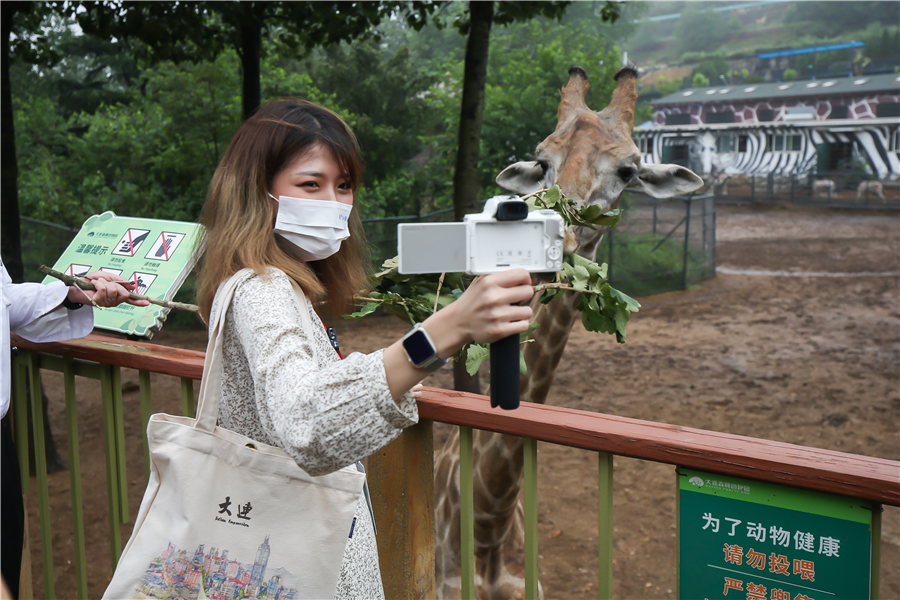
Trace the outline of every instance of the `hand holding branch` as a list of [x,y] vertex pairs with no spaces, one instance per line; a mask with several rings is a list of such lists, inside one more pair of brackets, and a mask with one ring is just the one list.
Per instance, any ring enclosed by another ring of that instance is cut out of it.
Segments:
[[68,294],[68,299],[73,302],[85,303],[85,299],[94,306],[99,308],[113,306],[126,302],[135,306],[143,307],[153,304],[165,307],[195,312],[199,312],[199,308],[195,305],[156,299],[133,292],[134,283],[116,275],[101,271],[87,274],[86,278],[77,278],[42,265],[38,270],[43,273],[59,279],[70,286]]

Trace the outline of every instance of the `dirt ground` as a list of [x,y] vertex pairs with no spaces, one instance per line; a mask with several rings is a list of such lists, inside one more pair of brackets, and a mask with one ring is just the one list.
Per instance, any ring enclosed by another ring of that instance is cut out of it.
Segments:
[[[611,336],[587,333],[579,326],[573,332],[549,399],[550,404],[879,457],[900,461],[900,213],[720,206],[717,219],[719,276],[685,291],[641,297],[642,309],[630,320],[627,345],[617,345]],[[546,444],[539,445],[540,575],[547,598],[596,598],[597,546],[597,465],[592,453]],[[615,462],[615,598],[676,598],[675,467],[616,457]],[[110,576],[107,506],[98,383],[77,379],[79,432],[89,566],[89,596],[99,598]],[[51,475],[50,489],[56,596],[75,597],[68,471]],[[136,371],[123,370],[127,436],[135,441],[128,456],[130,517],[135,517],[144,487]],[[406,329],[398,319],[377,317],[338,325],[343,349],[369,352],[391,343]],[[900,508],[885,507],[882,540],[881,599],[900,598]],[[67,456],[61,375],[45,372],[44,383],[51,400],[51,421],[62,455]],[[173,378],[153,376],[154,411],[180,413],[179,381]],[[35,486],[28,497],[35,597],[44,597]],[[206,347],[203,332],[163,331],[153,342],[196,349]],[[449,388],[452,376],[443,370],[425,383]],[[123,545],[131,524],[123,526]]]

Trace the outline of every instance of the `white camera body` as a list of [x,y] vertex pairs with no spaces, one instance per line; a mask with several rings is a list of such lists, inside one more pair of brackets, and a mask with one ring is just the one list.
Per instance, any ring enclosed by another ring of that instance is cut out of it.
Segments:
[[464,223],[414,223],[398,225],[399,272],[403,274],[417,274],[451,272],[464,272],[475,275],[487,274],[517,268],[525,269],[531,272],[555,272],[561,270],[563,253],[564,223],[562,217],[552,210],[540,210],[529,212],[527,202],[515,196],[495,196],[486,201],[483,212],[464,216]]

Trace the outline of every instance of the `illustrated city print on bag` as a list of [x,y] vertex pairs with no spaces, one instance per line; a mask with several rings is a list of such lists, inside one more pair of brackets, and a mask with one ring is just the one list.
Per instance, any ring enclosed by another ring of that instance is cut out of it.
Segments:
[[232,600],[238,598],[265,598],[269,600],[294,600],[297,590],[289,585],[295,580],[290,572],[282,568],[276,569],[267,576],[267,570],[270,553],[269,534],[259,546],[253,565],[229,559],[229,549],[211,548],[207,554],[202,543],[193,553],[178,548],[170,543],[162,554],[152,561],[134,592],[134,598],[165,598],[173,600]]

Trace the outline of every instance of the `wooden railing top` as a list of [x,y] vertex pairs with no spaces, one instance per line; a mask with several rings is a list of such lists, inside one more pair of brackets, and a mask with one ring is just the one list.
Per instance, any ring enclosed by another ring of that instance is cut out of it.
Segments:
[[201,379],[205,352],[195,351],[142,342],[131,341],[93,334],[75,340],[47,343],[37,343],[28,341],[11,333],[11,343],[15,346],[52,354],[159,373],[180,377],[185,377],[197,380]]
[[[900,462],[736,435],[547,405],[524,403],[515,411],[491,410],[488,397],[427,387],[418,403],[420,417],[428,419],[596,451],[744,477],[900,506]],[[194,379],[201,378],[204,353],[95,335],[72,341],[41,344],[29,342],[13,334],[12,343],[17,346],[47,353]]]
[[724,433],[541,404],[522,403],[517,410],[503,411],[491,408],[487,397],[426,387],[418,404],[420,417],[447,423],[535,439],[542,441],[691,468],[722,473],[900,506],[900,462]]

